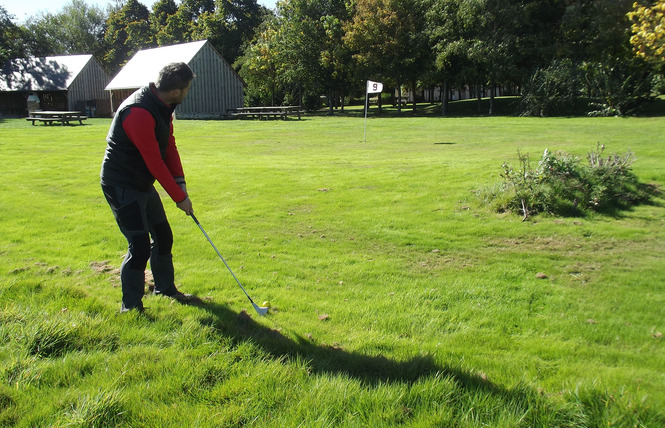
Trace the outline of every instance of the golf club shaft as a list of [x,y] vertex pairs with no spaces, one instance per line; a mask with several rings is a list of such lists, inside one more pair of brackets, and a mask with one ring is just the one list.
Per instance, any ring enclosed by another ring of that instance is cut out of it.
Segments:
[[219,251],[206,232],[198,220],[192,212],[191,216],[202,232],[214,249],[229,271],[251,303],[255,306],[257,305],[253,301],[240,282],[224,258]]

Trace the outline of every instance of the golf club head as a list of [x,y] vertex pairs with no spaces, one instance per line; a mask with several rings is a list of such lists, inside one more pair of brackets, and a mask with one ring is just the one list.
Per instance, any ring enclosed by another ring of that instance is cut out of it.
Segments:
[[253,302],[252,303],[257,313],[261,316],[265,316],[267,313],[269,309],[269,307],[260,307]]

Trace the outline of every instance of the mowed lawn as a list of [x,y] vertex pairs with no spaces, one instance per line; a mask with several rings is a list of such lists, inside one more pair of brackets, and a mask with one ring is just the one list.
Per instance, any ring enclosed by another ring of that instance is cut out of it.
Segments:
[[174,258],[178,288],[201,297],[202,304],[187,306],[147,295],[145,314],[121,314],[118,270],[127,246],[100,191],[98,176],[110,119],[89,119],[84,126],[33,126],[20,119],[0,120],[0,426],[349,426],[513,427],[552,426],[665,426],[665,205],[662,197],[613,217],[562,218],[493,213],[482,205],[476,191],[499,182],[502,162],[517,162],[517,151],[530,154],[534,165],[546,148],[584,156],[601,142],[607,154],[633,151],[638,157],[632,168],[641,181],[665,188],[665,118],[494,118],[369,117],[365,142],[361,117],[307,116],[299,121],[175,121],[176,135],[196,215],[255,302],[271,302],[269,316],[260,318],[195,224],[161,192],[175,237]]

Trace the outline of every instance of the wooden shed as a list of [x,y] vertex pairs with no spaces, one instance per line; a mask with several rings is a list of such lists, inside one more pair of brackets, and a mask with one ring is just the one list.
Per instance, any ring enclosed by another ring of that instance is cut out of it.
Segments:
[[180,119],[209,119],[222,118],[228,115],[228,110],[242,107],[244,102],[244,81],[208,41],[204,40],[143,50],[136,53],[106,87],[110,93],[111,105],[114,112],[122,102],[137,89],[155,81],[160,70],[169,63],[182,62],[187,63],[196,75],[186,99],[176,109],[176,117]]
[[111,78],[92,55],[70,55],[13,59],[4,64],[0,78],[0,112],[5,115],[14,116],[26,115],[28,108],[28,96],[32,100],[39,100],[34,108],[44,110],[64,110],[85,112],[89,115],[104,116],[110,115],[110,106],[104,89]]

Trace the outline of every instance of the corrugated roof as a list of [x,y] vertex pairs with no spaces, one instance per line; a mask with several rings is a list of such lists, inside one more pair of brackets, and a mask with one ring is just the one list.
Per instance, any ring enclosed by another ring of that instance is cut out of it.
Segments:
[[118,73],[105,88],[106,90],[127,89],[132,89],[141,87],[156,80],[159,72],[164,66],[170,63],[179,62],[189,63],[193,58],[207,42],[207,40],[166,46],[138,51],[122,69]]
[[68,56],[57,56],[25,58],[19,58],[10,60],[3,66],[0,78],[0,91],[50,91],[67,90],[74,80],[93,57],[92,55],[70,55]]

